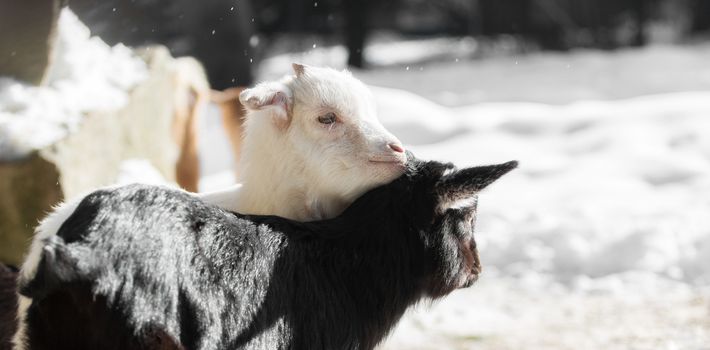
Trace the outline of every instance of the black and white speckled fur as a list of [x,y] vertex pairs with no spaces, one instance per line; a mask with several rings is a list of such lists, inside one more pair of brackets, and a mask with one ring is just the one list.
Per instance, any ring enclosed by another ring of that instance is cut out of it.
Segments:
[[390,184],[372,190],[354,202],[343,214],[331,220],[303,223],[272,216],[243,216],[211,206],[183,192],[164,188],[139,185],[97,191],[85,197],[55,235],[42,238],[41,256],[35,274],[20,280],[19,293],[33,300],[24,317],[25,347],[32,349],[122,349],[131,348],[192,349],[370,349],[383,339],[408,307],[425,298],[437,298],[473,283],[481,271],[472,230],[475,207],[445,208],[446,200],[472,195],[516,166],[516,162],[452,171],[453,165],[410,159],[406,174]]

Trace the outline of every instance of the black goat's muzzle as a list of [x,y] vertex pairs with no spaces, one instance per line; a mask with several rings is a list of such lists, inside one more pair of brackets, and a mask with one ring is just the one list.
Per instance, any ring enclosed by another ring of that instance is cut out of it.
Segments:
[[478,278],[482,270],[475,240],[471,237],[467,237],[459,241],[459,248],[463,259],[459,279],[459,284],[456,288],[466,288],[471,286]]

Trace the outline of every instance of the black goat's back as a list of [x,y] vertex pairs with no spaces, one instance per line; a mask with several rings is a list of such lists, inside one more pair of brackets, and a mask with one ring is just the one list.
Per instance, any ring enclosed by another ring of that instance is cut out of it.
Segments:
[[[85,197],[75,211],[64,223],[57,234],[46,241],[37,274],[33,280],[21,287],[21,293],[34,299],[28,315],[31,348],[106,348],[95,344],[113,344],[117,348],[178,348],[179,343],[190,349],[224,348],[247,331],[267,288],[268,276],[278,252],[280,237],[269,229],[217,208],[208,206],[188,194],[176,190],[138,185],[98,191]],[[245,286],[244,293],[234,293],[234,287]],[[226,317],[225,312],[246,317]],[[52,339],[52,344],[42,344],[42,339]],[[83,329],[90,325],[91,333]]]

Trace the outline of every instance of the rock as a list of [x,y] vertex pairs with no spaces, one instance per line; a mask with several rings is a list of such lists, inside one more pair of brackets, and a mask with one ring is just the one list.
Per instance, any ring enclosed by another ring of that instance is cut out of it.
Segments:
[[50,62],[52,49],[54,44],[58,17],[64,1],[60,0],[0,0],[0,76],[7,76],[36,85],[42,84]]
[[37,152],[25,160],[9,163],[0,163],[0,225],[0,262],[18,266],[22,258],[32,236],[32,232],[38,221],[51,207],[62,199],[62,192],[58,181],[59,173],[55,165],[43,158]]

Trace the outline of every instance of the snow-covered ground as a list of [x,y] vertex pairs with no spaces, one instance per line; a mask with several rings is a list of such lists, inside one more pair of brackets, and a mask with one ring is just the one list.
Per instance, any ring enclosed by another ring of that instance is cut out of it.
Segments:
[[[616,51],[578,50],[567,53],[541,52],[523,54],[509,48],[495,48],[464,38],[439,38],[402,41],[375,38],[375,42],[366,48],[365,55],[376,69],[353,72],[368,84],[406,90],[447,106],[463,106],[481,102],[505,102],[518,101],[563,104],[579,100],[601,100],[631,98],[642,95],[710,89],[710,43],[701,43],[685,47],[661,44],[639,49],[620,49]],[[265,59],[259,67],[259,78],[270,79],[289,73],[291,61],[342,68],[346,61],[346,50],[342,46],[317,47],[308,51],[278,55]],[[474,56],[492,56],[484,59],[470,60]],[[507,46],[503,43],[496,46]]]
[[[486,190],[481,197],[476,235],[485,270],[479,283],[437,302],[422,304],[407,315],[381,349],[710,349],[710,64],[710,45],[660,46],[615,52],[583,51],[566,54],[541,53],[524,56],[455,61],[416,65],[418,59],[426,60],[430,47],[447,48],[439,41],[400,47],[389,55],[369,49],[370,57],[390,57],[378,69],[353,73],[369,83],[390,88],[373,87],[383,123],[420,157],[452,161],[461,166],[520,159],[521,167]],[[269,79],[289,71],[289,61],[343,66],[344,49],[336,47],[271,57],[261,67],[261,78]],[[215,172],[204,178],[203,185],[234,181],[229,172]],[[450,44],[451,53],[466,47]]]

